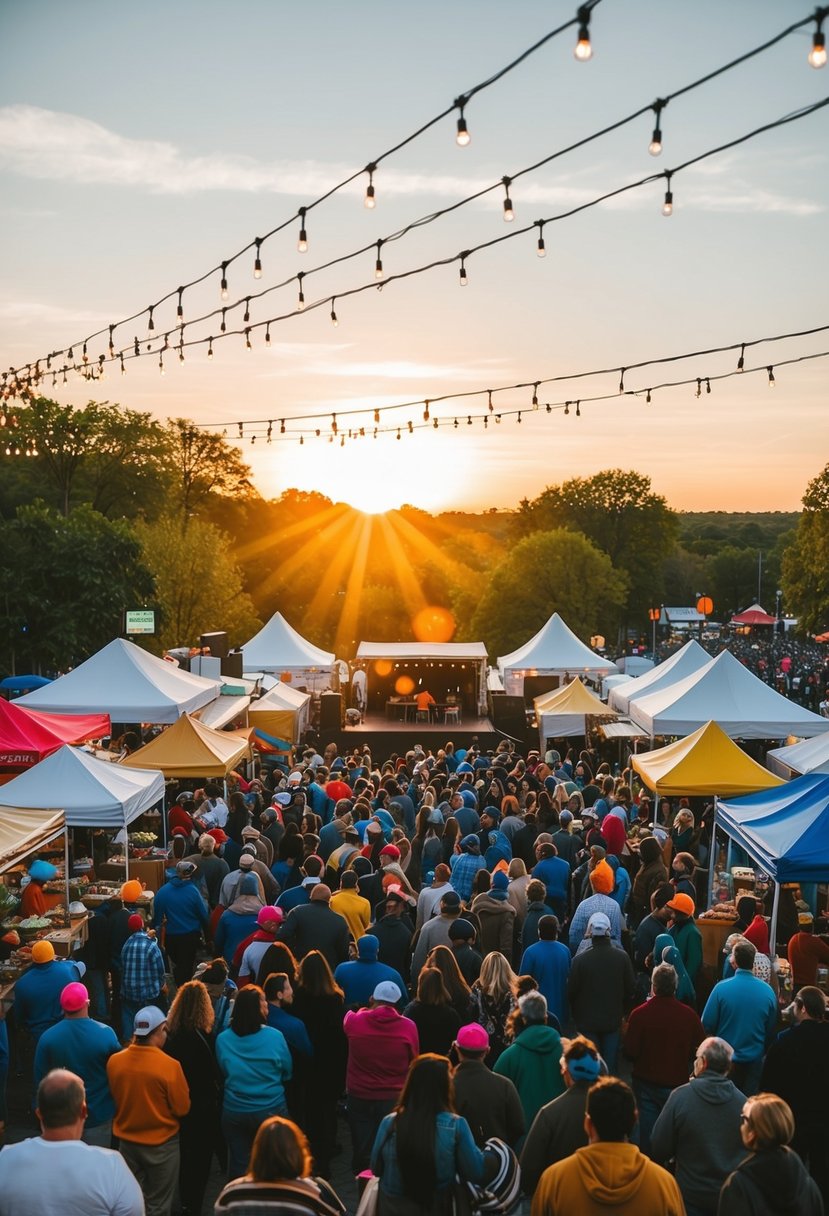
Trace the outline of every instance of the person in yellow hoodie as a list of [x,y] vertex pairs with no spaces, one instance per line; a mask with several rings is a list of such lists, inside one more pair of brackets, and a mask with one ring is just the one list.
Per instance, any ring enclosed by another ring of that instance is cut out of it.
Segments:
[[343,872],[340,888],[331,898],[330,907],[346,919],[350,932],[355,943],[365,934],[371,921],[371,904],[357,890],[358,874],[351,870]]
[[589,1143],[544,1171],[533,1198],[530,1216],[563,1216],[567,1214],[588,1216],[685,1216],[685,1207],[675,1179],[666,1170],[649,1160],[628,1140],[638,1117],[633,1092],[624,1082],[612,1077],[603,1077],[588,1090],[585,1121]]

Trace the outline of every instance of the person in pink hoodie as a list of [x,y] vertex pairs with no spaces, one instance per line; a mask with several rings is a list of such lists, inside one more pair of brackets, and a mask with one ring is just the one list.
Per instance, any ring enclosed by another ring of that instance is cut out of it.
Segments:
[[397,984],[386,979],[375,987],[369,1008],[346,1012],[343,1025],[348,1042],[348,1058],[346,1078],[347,1110],[352,1139],[352,1170],[356,1175],[368,1168],[376,1133],[383,1118],[394,1108],[407,1077],[410,1064],[420,1051],[417,1027],[412,1020],[401,1015],[395,1007],[403,996]]

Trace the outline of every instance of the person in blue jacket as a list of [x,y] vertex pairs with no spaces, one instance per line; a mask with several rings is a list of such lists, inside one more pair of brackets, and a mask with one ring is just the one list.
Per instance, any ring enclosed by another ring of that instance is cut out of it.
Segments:
[[25,1027],[36,1043],[45,1030],[61,1021],[63,1014],[60,1002],[61,993],[67,984],[80,981],[81,973],[78,967],[70,961],[56,959],[54,948],[47,940],[38,940],[32,947],[32,967],[22,975],[15,985],[15,1015],[19,1024]]
[[568,946],[559,941],[559,923],[554,915],[544,915],[538,921],[538,941],[530,945],[524,950],[519,969],[520,975],[531,975],[537,982],[539,991],[545,996],[549,1009],[558,1019],[561,1025],[565,1025],[568,1019],[567,1006],[567,981],[571,964],[571,956]]
[[175,877],[168,880],[155,896],[153,925],[157,930],[163,926],[165,930],[164,943],[171,961],[176,985],[180,986],[192,978],[195,966],[196,955],[202,931],[206,930],[208,925],[208,913],[206,904],[197,887],[192,880],[198,869],[193,862],[183,859],[177,863]]
[[401,993],[406,993],[407,989],[404,981],[396,969],[378,961],[379,941],[375,936],[367,934],[360,937],[357,942],[357,960],[340,963],[334,973],[334,979],[343,991],[346,1009],[357,1009],[367,1006],[377,985],[387,980],[397,985]]

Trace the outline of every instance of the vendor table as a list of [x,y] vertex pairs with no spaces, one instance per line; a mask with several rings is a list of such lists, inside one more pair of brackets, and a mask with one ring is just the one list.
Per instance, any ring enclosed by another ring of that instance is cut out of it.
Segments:
[[85,917],[73,920],[70,928],[55,929],[44,935],[44,939],[51,943],[55,951],[56,956],[63,958],[71,958],[72,954],[88,940],[88,917]]
[[[134,878],[143,882],[145,888],[153,892],[157,892],[165,882],[165,862],[161,859],[130,859],[129,866],[130,878]],[[125,872],[125,866],[123,862],[108,862],[96,867],[96,875],[102,879],[123,879]]]
[[713,967],[718,974],[722,971],[723,956],[722,951],[726,940],[734,930],[735,921],[704,919],[696,918],[695,922],[702,936],[703,956],[703,966]]

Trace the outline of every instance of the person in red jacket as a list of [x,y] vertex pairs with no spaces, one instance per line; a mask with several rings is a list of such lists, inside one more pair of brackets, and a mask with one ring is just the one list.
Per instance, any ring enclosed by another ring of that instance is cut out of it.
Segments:
[[368,1009],[346,1012],[343,1025],[348,1042],[348,1060],[346,1078],[347,1110],[352,1139],[352,1168],[357,1175],[368,1167],[377,1130],[383,1118],[394,1108],[407,1077],[410,1064],[419,1052],[419,1038],[415,1023],[397,1012],[396,1006],[403,996],[397,984],[387,980],[377,984]]

